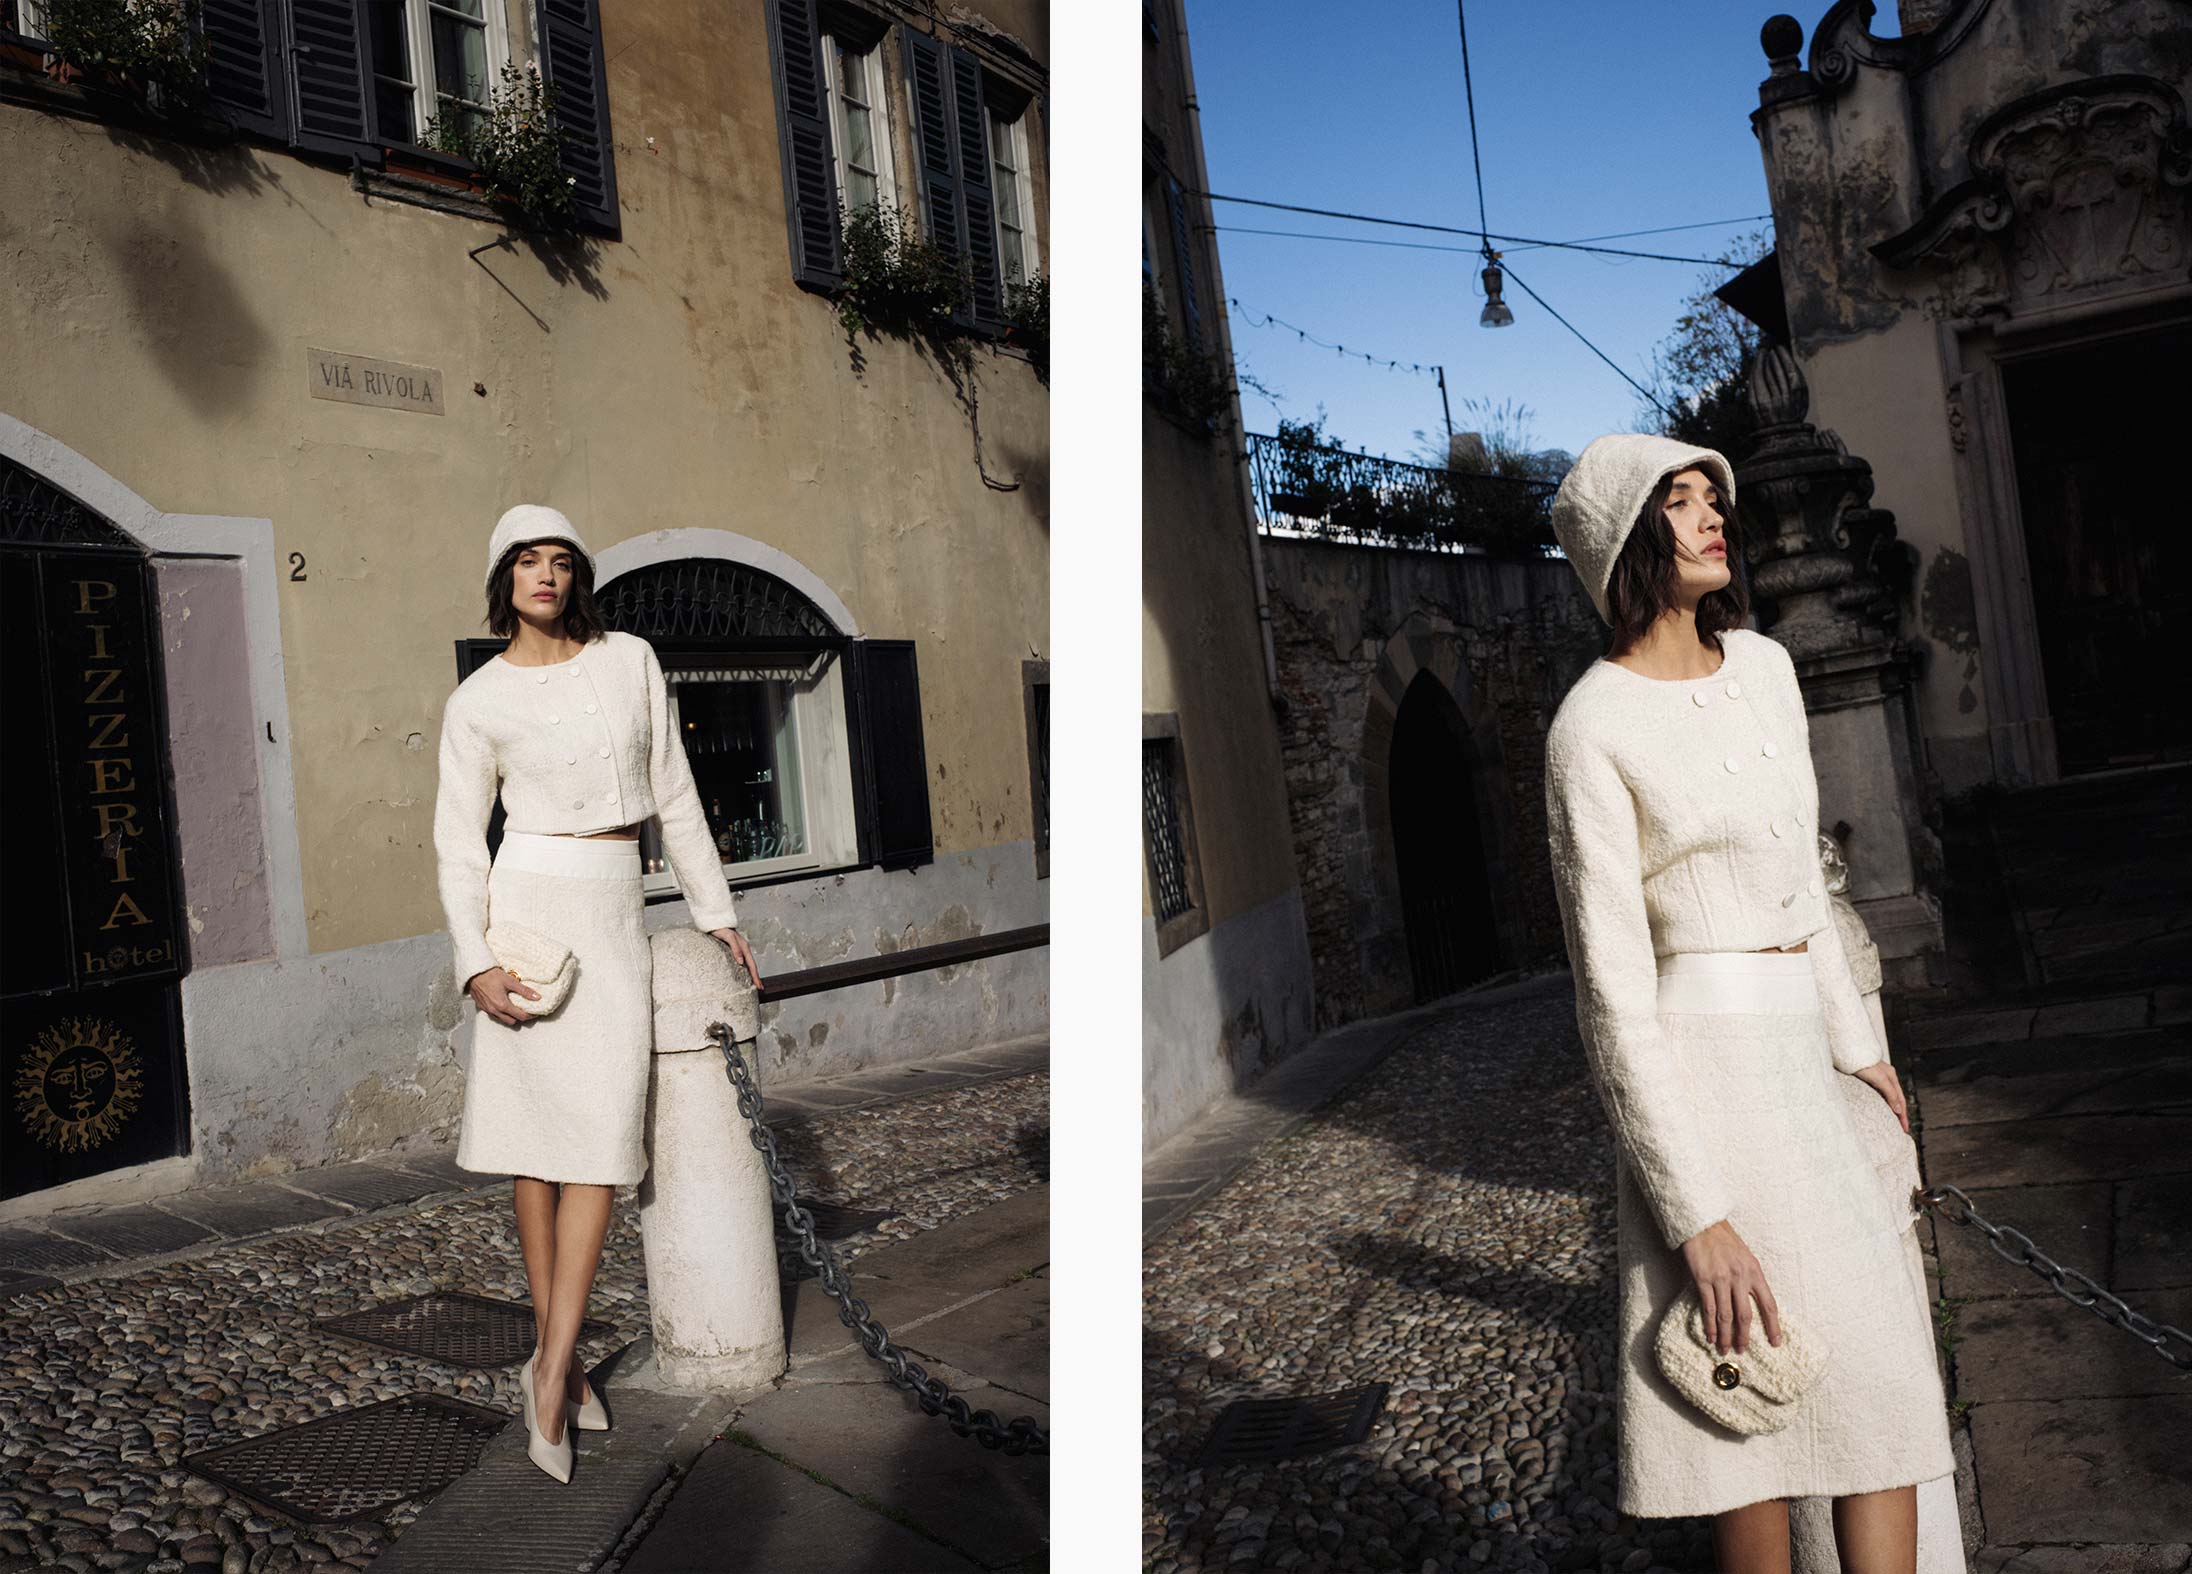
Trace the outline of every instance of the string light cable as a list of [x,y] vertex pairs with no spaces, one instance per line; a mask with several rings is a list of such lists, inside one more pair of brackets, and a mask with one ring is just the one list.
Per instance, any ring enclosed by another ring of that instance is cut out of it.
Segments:
[[1374,365],[1417,374],[1436,375],[1439,369],[1436,365],[1377,356],[1357,350],[1351,351],[1341,344],[1326,340],[1294,324],[1274,315],[1254,313],[1235,297],[1228,296],[1227,303],[1237,316],[1258,327],[1278,327],[1295,333],[1298,339]]

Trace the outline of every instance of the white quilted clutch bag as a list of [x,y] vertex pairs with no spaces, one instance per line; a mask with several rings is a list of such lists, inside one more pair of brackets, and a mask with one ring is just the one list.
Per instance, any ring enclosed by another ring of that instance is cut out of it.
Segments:
[[535,929],[516,923],[500,923],[489,927],[484,936],[499,965],[539,992],[538,1000],[512,993],[512,1006],[531,1018],[552,1015],[567,999],[578,968],[572,950]]
[[1710,1419],[1741,1435],[1765,1435],[1784,1429],[1797,1417],[1801,1399],[1825,1369],[1828,1352],[1821,1341],[1803,1331],[1784,1309],[1779,1318],[1784,1342],[1777,1348],[1768,1342],[1762,1324],[1754,1314],[1747,1350],[1720,1355],[1706,1338],[1702,1306],[1694,1286],[1685,1290],[1658,1323],[1654,1356],[1670,1384]]

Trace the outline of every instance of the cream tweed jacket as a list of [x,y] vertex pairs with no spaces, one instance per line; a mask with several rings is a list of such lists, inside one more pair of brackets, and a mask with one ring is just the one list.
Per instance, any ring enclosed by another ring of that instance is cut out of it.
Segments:
[[1671,1248],[1729,1214],[1734,1199],[1689,1109],[1691,1097],[1659,1041],[1657,957],[1683,952],[1760,950],[1807,942],[1836,1069],[1851,1073],[1883,1058],[1832,918],[1816,833],[1818,803],[1804,706],[1791,659],[1779,643],[1752,630],[1723,633],[1724,664],[1709,679],[1656,681],[1600,659],[1575,683],[1557,711],[1546,741],[1545,787],[1552,872],[1576,988],[1579,1032],[1622,1153]]
[[652,645],[638,636],[612,630],[567,661],[542,667],[518,667],[498,655],[482,665],[452,692],[443,712],[434,831],[439,893],[451,933],[459,985],[497,962],[485,939],[490,860],[484,836],[499,788],[508,831],[583,835],[659,817],[663,849],[699,931],[736,926],[735,906],[682,744],[671,730],[665,678]]

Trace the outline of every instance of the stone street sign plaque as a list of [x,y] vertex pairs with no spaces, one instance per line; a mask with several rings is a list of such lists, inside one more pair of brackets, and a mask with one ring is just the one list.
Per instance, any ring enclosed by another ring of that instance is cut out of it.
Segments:
[[443,415],[443,377],[440,370],[308,347],[308,388],[314,398]]

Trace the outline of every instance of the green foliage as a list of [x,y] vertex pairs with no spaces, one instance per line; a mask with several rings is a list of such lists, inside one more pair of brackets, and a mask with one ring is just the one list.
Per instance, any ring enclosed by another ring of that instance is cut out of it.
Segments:
[[1193,351],[1174,333],[1162,297],[1153,286],[1144,283],[1143,341],[1145,386],[1163,407],[1191,426],[1213,433],[1219,416],[1230,401],[1230,388],[1212,360]]
[[[1647,402],[1638,413],[1641,428],[1722,452],[1734,463],[1747,457],[1755,443],[1756,421],[1747,396],[1747,381],[1760,339],[1758,328],[1711,293],[1730,277],[1724,270],[1700,277],[1696,291],[1687,299],[1671,333],[1654,350],[1648,386],[1658,405]],[[1728,262],[1745,265],[1761,260],[1773,247],[1769,235],[1761,229],[1739,236],[1727,252]]]
[[1503,476],[1491,470],[1460,473],[1444,465],[1420,465],[1349,451],[1326,430],[1326,413],[1320,405],[1315,421],[1279,420],[1273,447],[1264,451],[1269,505],[1315,535],[1344,539],[1371,539],[1424,548],[1469,545],[1495,551],[1530,553],[1550,537],[1542,488],[1519,483],[1545,480],[1538,474]]
[[1025,349],[1038,375],[1047,378],[1049,366],[1049,297],[1047,276],[1038,274],[1023,281],[1008,283],[1005,293],[1004,310],[1010,341]]
[[506,63],[500,70],[500,85],[483,111],[465,110],[428,119],[421,144],[468,160],[477,171],[489,197],[506,202],[535,223],[551,227],[567,224],[572,216],[575,179],[562,170],[556,111],[556,91],[533,64],[520,68]]
[[203,96],[207,46],[197,24],[200,0],[45,0],[45,40],[64,63],[85,72],[109,71],[135,84],[158,89],[163,101],[178,105],[193,104]]
[[964,271],[946,254],[920,237],[895,203],[839,209],[845,278],[836,298],[839,318],[848,336],[878,332],[934,333],[944,328],[970,288]]

